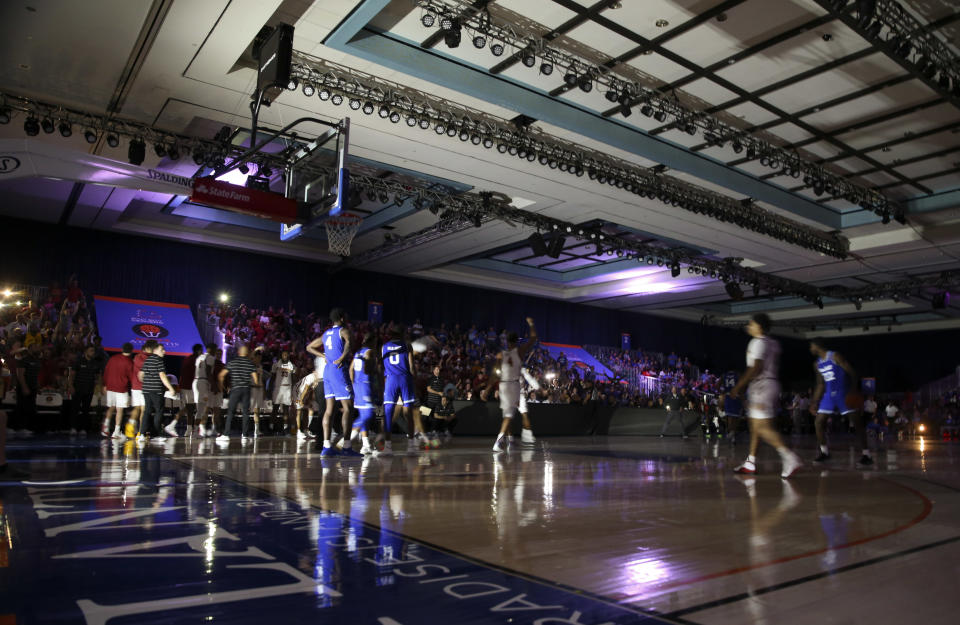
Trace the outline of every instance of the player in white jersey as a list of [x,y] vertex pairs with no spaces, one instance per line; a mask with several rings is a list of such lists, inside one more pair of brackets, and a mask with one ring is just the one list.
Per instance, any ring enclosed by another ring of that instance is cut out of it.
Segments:
[[195,362],[195,372],[192,387],[196,408],[197,435],[201,437],[211,434],[206,427],[208,410],[212,405],[212,397],[210,381],[214,369],[216,346],[211,343],[206,346],[207,351],[197,356]]
[[293,380],[296,373],[296,367],[289,359],[289,352],[283,350],[279,360],[274,363],[271,370],[273,414],[274,417],[280,416],[284,424],[288,422],[290,410],[294,397]]
[[488,391],[499,381],[500,402],[503,418],[499,434],[493,447],[494,452],[508,451],[513,437],[509,433],[511,422],[518,412],[521,396],[521,375],[522,364],[537,338],[534,320],[528,316],[529,336],[527,342],[518,347],[519,340],[516,333],[510,333],[507,338],[507,349],[498,354],[496,364],[497,370],[491,377],[487,387],[481,393],[481,399],[486,401]]
[[773,424],[780,393],[778,375],[780,352],[779,343],[768,335],[771,323],[768,315],[760,313],[753,316],[745,329],[752,337],[747,350],[747,369],[730,394],[736,399],[746,386],[747,391],[748,419],[750,430],[750,446],[748,458],[733,471],[743,474],[756,474],[756,456],[759,440],[763,439],[777,450],[782,460],[781,477],[788,478],[800,468],[802,463],[799,457],[787,448]]
[[[317,389],[322,381],[322,368],[313,371],[304,377],[297,383],[295,391],[296,427],[296,436],[298,440],[304,440],[316,438],[310,427],[320,408]],[[305,430],[301,428],[303,408],[306,407],[308,412],[308,419]]]

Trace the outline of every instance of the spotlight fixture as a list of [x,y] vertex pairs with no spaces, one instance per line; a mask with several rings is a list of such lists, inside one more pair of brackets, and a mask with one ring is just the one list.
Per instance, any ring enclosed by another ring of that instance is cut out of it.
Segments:
[[654,114],[654,110],[649,104],[645,103],[640,107],[640,111],[642,115],[649,118]]
[[451,137],[455,137],[458,133],[456,127],[450,125],[447,129],[447,136]]
[[619,98],[619,94],[616,90],[610,89],[605,93],[605,97],[608,101],[612,103],[616,103]]
[[249,173],[250,169],[247,163],[243,163],[238,166],[238,170],[241,174],[246,175],[250,174]]
[[480,145],[482,141],[482,138],[477,134],[472,134],[470,138],[471,143],[474,145]]
[[289,81],[287,87],[287,89],[291,91],[295,91],[298,87],[299,85],[299,81],[296,77],[292,77]]
[[440,28],[444,31],[452,29],[455,22],[451,17],[447,15],[440,16]]
[[72,136],[72,128],[71,124],[67,121],[63,119],[58,126],[59,133],[65,138]]
[[24,121],[24,129],[25,133],[29,136],[38,136],[40,129],[40,125],[38,120],[35,117],[31,116]]
[[738,284],[734,282],[727,282],[725,285],[725,289],[727,293],[733,301],[738,301],[742,300],[744,295],[742,290]]
[[136,138],[131,140],[128,149],[128,159],[131,164],[138,166],[142,164],[145,158],[145,144],[142,139]]
[[445,28],[444,37],[444,41],[448,48],[452,49],[459,47],[462,38],[461,27],[457,21],[453,20],[450,28]]
[[338,106],[342,104],[344,99],[343,95],[336,93],[331,96],[331,102],[336,106]]
[[581,91],[588,93],[592,91],[593,85],[593,80],[589,75],[585,75],[579,78],[578,85]]
[[423,26],[428,28],[434,26],[435,22],[435,17],[432,13],[428,12],[424,12],[421,18],[421,22]]
[[6,125],[10,122],[11,118],[11,110],[7,107],[0,107],[0,124]]
[[496,57],[502,56],[505,50],[503,44],[497,42],[493,42],[490,46],[490,50],[492,54]]
[[328,101],[331,97],[331,93],[329,89],[323,86],[318,92],[318,96],[321,101]]
[[305,82],[302,87],[302,94],[308,97],[312,97],[316,91],[314,85]]
[[354,110],[358,110],[360,109],[362,105],[360,100],[355,98],[351,98],[349,101],[349,105],[350,109]]
[[172,144],[167,151],[168,158],[173,161],[179,160],[180,156],[179,150],[176,144]]
[[486,46],[487,42],[485,36],[479,35],[474,36],[473,40],[472,40],[474,47],[478,49],[482,49]]
[[41,127],[45,134],[52,134],[54,131],[54,123],[52,119],[46,116],[41,122]]
[[521,60],[524,66],[531,68],[535,66],[536,62],[536,58],[533,52],[529,50],[525,50],[522,54]]
[[390,117],[390,109],[385,105],[381,105],[378,110],[378,114],[380,118],[386,119],[386,118]]
[[413,127],[417,126],[418,122],[418,121],[415,116],[411,115],[410,115],[406,118],[406,122],[409,127]]
[[154,149],[155,153],[158,158],[164,158],[167,154],[166,148],[162,142],[158,142],[154,144]]
[[494,143],[493,139],[489,137],[484,137],[483,140],[483,144],[484,148],[489,149],[493,147]]
[[661,123],[665,122],[667,115],[664,111],[658,110],[653,113],[653,117],[657,122]]
[[571,88],[577,85],[578,81],[578,78],[574,70],[571,67],[564,76],[564,82],[566,86]]
[[542,75],[548,76],[552,74],[554,67],[552,63],[548,61],[543,61],[540,66],[539,70]]
[[84,135],[85,141],[89,144],[94,144],[97,142],[98,136],[95,130],[91,128],[86,128],[84,131]]
[[674,263],[671,267],[671,275],[674,279],[675,278],[679,277],[681,270],[679,263]]
[[206,155],[199,146],[193,150],[192,154],[192,158],[195,164],[199,166],[203,165],[206,161]]
[[366,101],[363,105],[362,110],[364,114],[368,115],[372,115],[375,109],[374,105],[370,101]]
[[429,129],[430,125],[430,121],[428,118],[424,117],[419,120],[419,127],[424,130],[425,130]]
[[459,138],[460,140],[465,142],[469,140],[470,136],[469,132],[465,129],[464,129],[459,132]]

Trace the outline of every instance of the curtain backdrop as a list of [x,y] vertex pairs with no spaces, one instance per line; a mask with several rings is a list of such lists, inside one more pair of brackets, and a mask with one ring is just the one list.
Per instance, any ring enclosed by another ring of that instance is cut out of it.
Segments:
[[[221,291],[230,293],[232,303],[260,307],[294,307],[299,311],[327,312],[333,306],[343,307],[352,318],[365,318],[368,300],[384,302],[384,320],[410,323],[419,318],[427,327],[452,322],[522,331],[525,315],[535,317],[541,337],[554,342],[618,346],[622,332],[630,332],[634,348],[683,354],[712,370],[743,369],[747,336],[741,331],[546,299],[392,275],[350,270],[331,274],[322,264],[160,239],[0,218],[3,245],[0,281],[44,285],[76,273],[85,293],[191,304],[213,302]],[[944,346],[960,344],[960,331],[845,338],[835,343],[863,375],[877,376],[881,391],[906,390],[951,372],[957,363],[956,350]],[[812,361],[804,341],[781,337],[784,350],[782,366],[784,380],[802,388],[813,384]]]

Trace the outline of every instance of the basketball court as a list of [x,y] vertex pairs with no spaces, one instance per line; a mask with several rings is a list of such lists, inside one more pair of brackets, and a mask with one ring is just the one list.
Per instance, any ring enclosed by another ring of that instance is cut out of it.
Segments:
[[[904,441],[878,452],[875,468],[855,470],[855,455],[837,453],[829,466],[810,466],[787,483],[776,476],[777,461],[761,455],[759,476],[745,479],[730,472],[738,455],[728,442],[703,443],[633,437],[605,439],[561,438],[540,441],[537,447],[492,456],[486,446],[468,438],[419,456],[322,461],[307,444],[275,437],[225,445],[182,438],[139,449],[132,443],[56,440],[11,444],[11,459],[34,474],[23,486],[1,485],[4,566],[19,572],[2,596],[26,622],[140,622],[256,622],[282,607],[287,622],[430,623],[782,623],[955,622],[950,610],[960,547],[960,484],[953,469],[955,448],[939,442]],[[52,578],[69,581],[53,597],[43,587]]]

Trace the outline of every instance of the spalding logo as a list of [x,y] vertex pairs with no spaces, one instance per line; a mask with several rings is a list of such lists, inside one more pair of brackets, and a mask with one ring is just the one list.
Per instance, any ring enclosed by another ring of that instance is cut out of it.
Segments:
[[168,329],[152,324],[138,324],[133,326],[133,331],[139,336],[150,339],[154,339],[166,337],[169,333]]

